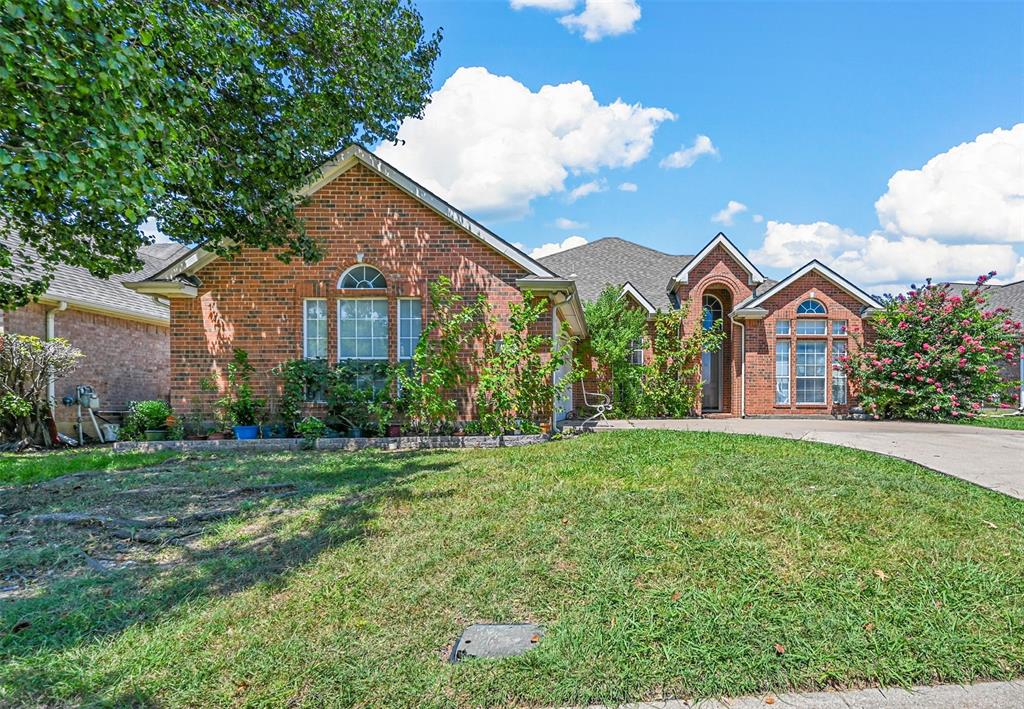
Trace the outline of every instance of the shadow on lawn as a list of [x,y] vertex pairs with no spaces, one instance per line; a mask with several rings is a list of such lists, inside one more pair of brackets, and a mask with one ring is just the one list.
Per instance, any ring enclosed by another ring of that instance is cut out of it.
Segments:
[[[269,516],[257,506],[228,520],[229,524],[253,523],[255,534],[242,541],[227,541],[223,546],[185,548],[183,561],[165,571],[165,578],[152,579],[157,567],[149,565],[103,573],[94,571],[72,575],[44,586],[41,594],[7,601],[0,607],[0,665],[38,654],[47,655],[121,632],[136,624],[157,622],[187,611],[179,605],[199,598],[236,593],[258,584],[268,584],[271,589],[286,587],[290,574],[328,549],[365,538],[379,505],[389,502],[410,503],[422,498],[434,498],[446,493],[416,493],[407,487],[417,477],[450,469],[454,464],[437,451],[390,454],[386,460],[360,459],[364,464],[343,463],[327,474],[298,470],[293,478],[285,467],[272,473],[275,481],[295,482],[298,488],[290,498],[276,502],[280,512]],[[12,671],[0,672],[0,687],[7,682],[14,691],[45,692],[50,686],[77,686],[82,680],[63,663],[29,662]],[[285,533],[285,527],[307,509],[315,510],[313,519],[303,521],[298,531]],[[119,699],[135,706],[149,703],[145,697],[134,695]],[[311,498],[335,494],[337,499],[326,502]],[[118,678],[110,676],[102,684],[114,684]],[[201,536],[208,538],[212,530],[208,527]]]

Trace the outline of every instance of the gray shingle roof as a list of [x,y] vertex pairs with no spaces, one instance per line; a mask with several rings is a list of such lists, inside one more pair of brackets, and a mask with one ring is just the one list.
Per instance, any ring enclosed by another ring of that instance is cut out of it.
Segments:
[[1001,307],[1009,309],[1016,319],[1024,318],[1024,280],[1018,282],[987,288],[985,294],[988,299],[989,304],[995,307]]
[[[169,307],[147,295],[139,294],[124,287],[123,283],[143,279],[161,269],[189,249],[179,244],[169,243],[142,247],[138,253],[145,265],[140,271],[112,276],[108,279],[99,278],[89,273],[85,268],[60,264],[56,267],[53,278],[46,292],[47,296],[73,304],[98,307],[123,313],[126,317],[139,316],[149,319],[169,320]],[[33,251],[15,239],[0,237],[0,241],[11,253],[14,267],[25,266],[34,271]],[[19,250],[26,252],[24,256],[18,254]]]
[[656,308],[666,310],[674,307],[667,295],[669,282],[691,259],[692,255],[672,255],[615,237],[607,237],[539,259],[542,264],[564,278],[575,280],[581,300],[588,302],[595,300],[608,285],[620,287],[629,281]]
[[[575,280],[581,300],[588,302],[595,300],[608,285],[620,287],[629,281],[655,308],[666,310],[677,307],[668,296],[669,281],[692,260],[693,255],[672,255],[616,237],[607,237],[539,259],[542,264],[558,273],[561,277]],[[755,295],[771,287],[777,281],[768,279],[756,288]]]

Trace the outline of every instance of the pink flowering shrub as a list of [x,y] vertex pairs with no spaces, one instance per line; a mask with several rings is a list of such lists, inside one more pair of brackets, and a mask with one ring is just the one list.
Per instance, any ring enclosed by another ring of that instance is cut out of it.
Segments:
[[1018,362],[1022,324],[1007,317],[1006,309],[989,307],[981,287],[995,272],[978,278],[975,288],[963,288],[958,294],[949,286],[932,284],[930,280],[920,288],[913,286],[907,294],[883,299],[884,307],[871,321],[876,336],[843,358],[839,366],[845,370],[865,411],[876,418],[943,419],[975,418],[982,407],[998,399],[1004,406],[1016,400],[1019,383],[1005,381],[1000,373]]

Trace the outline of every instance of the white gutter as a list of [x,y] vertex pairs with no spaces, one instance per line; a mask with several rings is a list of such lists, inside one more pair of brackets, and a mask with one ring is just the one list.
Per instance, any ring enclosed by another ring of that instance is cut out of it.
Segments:
[[[60,301],[53,307],[46,309],[45,314],[45,339],[48,343],[55,338],[55,316],[56,312],[67,310],[68,304],[66,301]],[[56,418],[55,389],[55,379],[52,373],[48,379],[47,390],[47,394],[52,417]]]

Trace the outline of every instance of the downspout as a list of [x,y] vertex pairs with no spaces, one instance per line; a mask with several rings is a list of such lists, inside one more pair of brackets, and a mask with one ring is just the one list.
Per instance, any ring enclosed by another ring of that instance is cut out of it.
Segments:
[[734,320],[733,322],[741,328],[741,375],[740,380],[741,388],[740,417],[745,419],[745,326],[742,321]]
[[[47,309],[45,312],[45,341],[49,342],[53,340],[55,336],[55,313],[66,310],[68,306],[67,301],[59,301],[57,305]],[[55,378],[51,375],[48,380],[47,389],[47,394],[52,416],[55,420],[56,415],[55,406]]]

